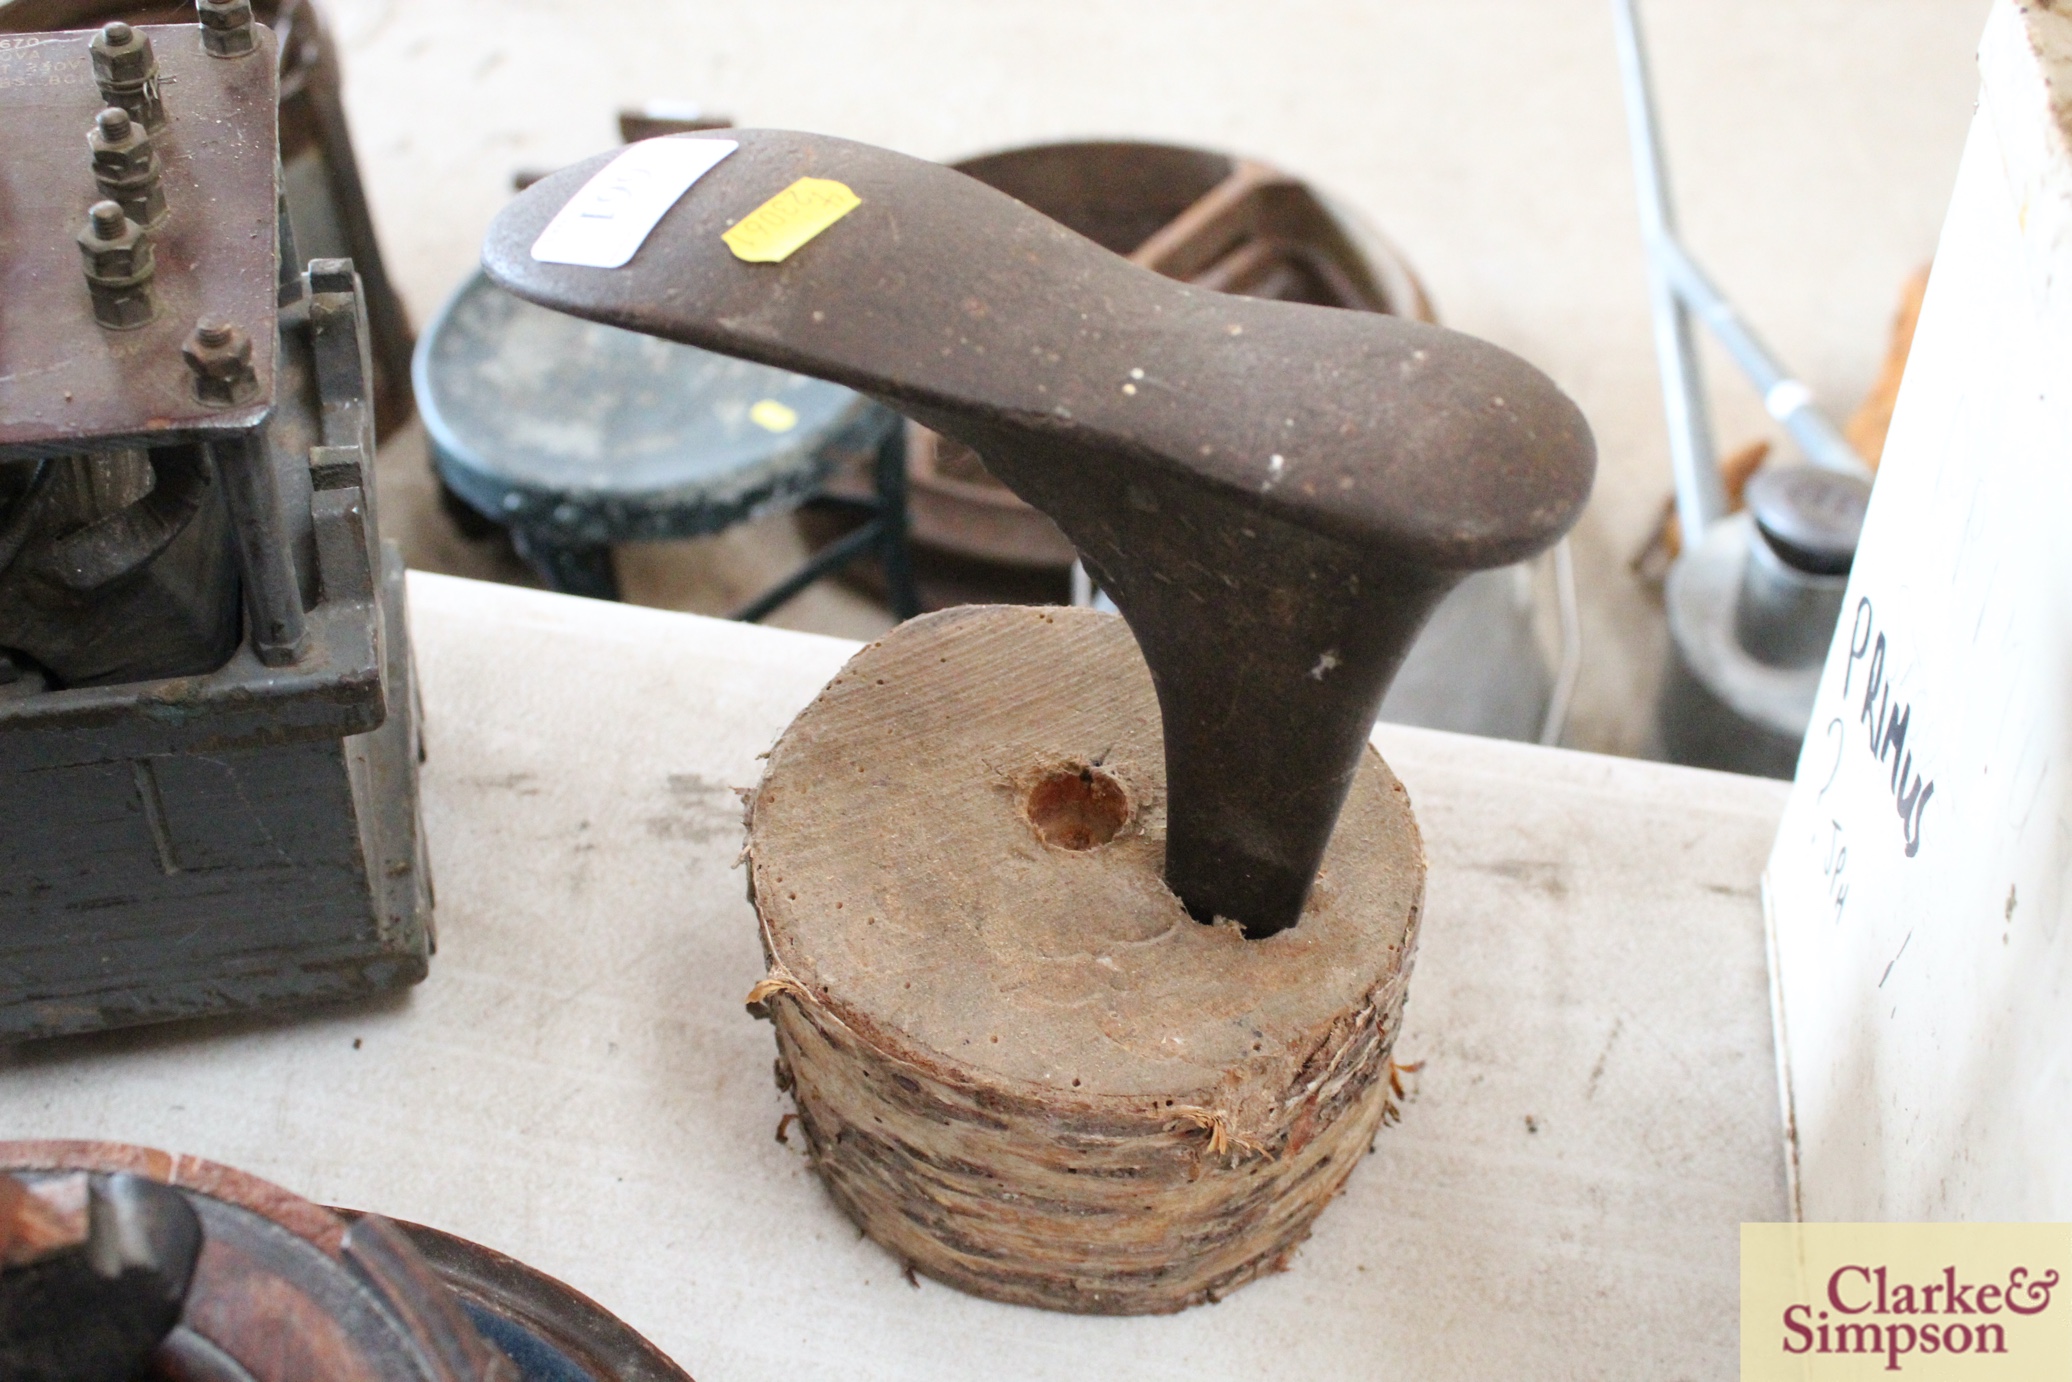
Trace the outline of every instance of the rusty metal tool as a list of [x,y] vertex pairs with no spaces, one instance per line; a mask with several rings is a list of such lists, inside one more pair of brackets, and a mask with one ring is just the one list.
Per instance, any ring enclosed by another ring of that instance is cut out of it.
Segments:
[[107,1142],[0,1142],[0,1376],[12,1382],[614,1382],[690,1382],[685,1374],[625,1324],[572,1289],[486,1248],[419,1226],[319,1206],[241,1172],[189,1157]]
[[[569,168],[522,194],[491,227],[483,258],[491,278],[520,296],[576,315],[833,380],[864,392],[979,453],[1002,482],[1056,520],[1128,621],[1149,665],[1160,703],[1169,783],[1166,881],[1196,918],[1237,920],[1252,937],[1285,930],[1299,915],[1387,684],[1432,607],[1466,572],[1517,561],[1550,545],[1579,516],[1594,477],[1594,443],[1579,410],[1543,374],[1506,351],[1464,335],[1392,317],[1215,294],[1133,265],[1010,198],[948,168],[838,139],[787,131],[728,131],[739,146],[667,210],[629,262],[611,270],[538,261],[531,252],[545,226],[610,156]],[[861,204],[779,263],[744,263],[721,235],[802,177],[841,182]]]
[[177,1323],[202,1245],[201,1222],[186,1201],[171,1188],[123,1172],[82,1178],[83,1204],[65,1206],[61,1195],[48,1201],[11,1176],[0,1173],[0,1373],[15,1382],[124,1382],[136,1376]]
[[[958,161],[952,167],[1031,206],[1109,249],[1174,278],[1235,294],[1391,313],[1424,321],[1437,320],[1412,267],[1383,238],[1337,212],[1318,190],[1264,164],[1206,149],[1133,141],[1074,141],[1023,146]],[[968,449],[943,441],[925,428],[910,424],[906,436],[914,546],[929,569],[921,596],[926,609],[986,600],[1041,600],[1069,590],[1078,553],[1050,521],[999,483]],[[849,494],[867,494],[866,476],[853,472],[839,481]]]

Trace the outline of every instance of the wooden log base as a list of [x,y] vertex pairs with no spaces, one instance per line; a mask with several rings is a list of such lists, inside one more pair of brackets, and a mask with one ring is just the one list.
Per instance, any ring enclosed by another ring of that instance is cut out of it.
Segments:
[[1403,1009],[1425,877],[1422,849],[1405,791],[1372,750],[1364,757],[1300,924],[1264,941],[1193,921],[1162,882],[1164,814],[1160,714],[1144,660],[1120,618],[1070,608],[962,607],[908,623],[858,654],[780,738],[749,810],[750,880],[770,970],[749,1003],[777,1026],[779,1083],[792,1090],[814,1162],[836,1200],[878,1243],[938,1280],[995,1300],[1073,1311],[1122,1314],[1178,1311],[1281,1268],[1367,1148],[1390,1108],[1391,1050]]

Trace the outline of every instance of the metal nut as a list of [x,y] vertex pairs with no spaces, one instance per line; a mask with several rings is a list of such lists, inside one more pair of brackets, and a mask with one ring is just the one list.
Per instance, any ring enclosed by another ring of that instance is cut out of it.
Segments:
[[87,225],[77,237],[89,277],[109,282],[127,281],[154,273],[155,265],[150,238],[144,228],[128,218],[119,204],[112,201],[101,201],[91,208]]
[[114,105],[101,111],[88,138],[95,179],[103,197],[120,203],[130,219],[150,229],[164,221],[167,211],[154,145],[149,133],[122,108]]
[[120,207],[112,202],[98,203],[86,231],[79,237],[92,309],[97,323],[111,330],[126,330],[145,325],[157,316],[157,307],[153,286],[155,263],[147,233],[123,216]]
[[250,0],[198,0],[197,9],[201,27],[202,46],[210,55],[218,57],[239,57],[254,51],[257,43]]
[[90,41],[89,47],[97,82],[128,85],[142,82],[157,74],[155,55],[148,37],[127,23],[117,21],[106,24]]
[[202,402],[215,406],[231,406],[249,401],[258,394],[258,381],[252,365],[252,340],[242,328],[217,318],[204,317],[182,344],[182,354],[194,377],[196,397]]
[[110,199],[93,205],[86,225],[77,238],[96,321],[111,329],[127,329],[145,324],[157,314],[152,286],[156,262],[148,232],[125,215],[122,207]]
[[99,325],[110,330],[129,330],[148,325],[157,316],[157,304],[148,284],[116,289],[105,289],[89,284],[95,318]]
[[153,131],[164,124],[155,56],[149,38],[131,25],[118,21],[104,25],[88,43],[97,85],[104,103],[124,109],[131,117]]

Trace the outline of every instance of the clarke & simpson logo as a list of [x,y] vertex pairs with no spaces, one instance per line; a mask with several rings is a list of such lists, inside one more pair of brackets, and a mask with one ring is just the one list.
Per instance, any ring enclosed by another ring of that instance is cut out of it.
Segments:
[[1742,1229],[1742,1382],[1804,1382],[1901,1374],[1913,1380],[2072,1378],[2072,1307],[2065,1282],[2072,1269],[2072,1225],[1988,1224],[1743,1224]]
[[1888,1267],[1850,1263],[1835,1269],[1826,1282],[1825,1309],[1797,1301],[1782,1312],[1786,1354],[1883,1354],[1887,1371],[1899,1371],[1902,1359],[1917,1351],[1928,1357],[1940,1352],[2005,1355],[2008,1351],[2005,1322],[1975,1317],[1997,1315],[2034,1316],[2047,1309],[2060,1276],[2056,1268],[2036,1276],[2023,1266],[2010,1267],[2006,1284],[1959,1282],[1955,1266],[1945,1266],[1941,1282],[1888,1284]]

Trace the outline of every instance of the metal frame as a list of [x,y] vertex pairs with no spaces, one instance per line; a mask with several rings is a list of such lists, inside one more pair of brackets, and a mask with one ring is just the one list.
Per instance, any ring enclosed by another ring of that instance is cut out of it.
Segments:
[[1665,160],[1661,149],[1645,45],[1634,0],[1611,0],[1631,146],[1675,488],[1677,514],[1688,544],[1696,544],[1706,530],[1728,513],[1728,500],[1717,462],[1701,370],[1691,328],[1693,315],[1711,331],[1762,396],[1767,412],[1787,429],[1812,464],[1867,478],[1869,468],[1815,403],[1811,389],[1794,376],[1759,338],[1685,248],[1677,235]]
[[815,582],[837,572],[875,547],[886,576],[888,603],[895,618],[902,622],[920,614],[920,602],[913,578],[909,544],[908,481],[904,427],[895,425],[878,445],[874,466],[874,500],[861,501],[841,496],[823,496],[845,504],[861,504],[874,514],[865,524],[818,551],[789,576],[727,616],[741,622],[759,622]]

